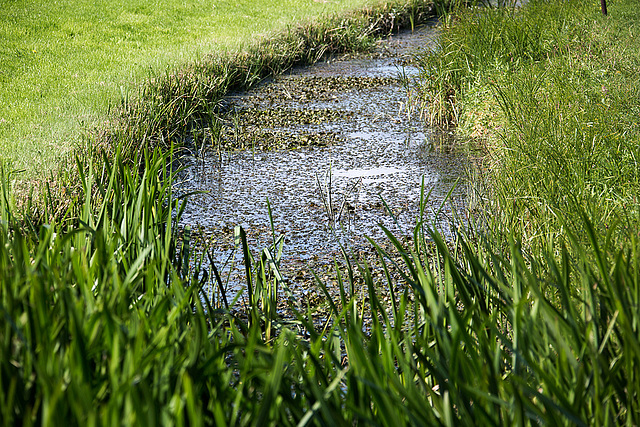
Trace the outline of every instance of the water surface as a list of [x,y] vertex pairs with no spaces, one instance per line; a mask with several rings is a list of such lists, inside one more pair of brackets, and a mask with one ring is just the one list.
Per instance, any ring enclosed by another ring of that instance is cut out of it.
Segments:
[[[221,265],[232,251],[233,226],[240,225],[247,231],[252,248],[255,252],[273,242],[267,204],[269,199],[275,232],[285,238],[284,263],[305,263],[329,260],[337,254],[338,243],[352,249],[366,245],[365,235],[382,242],[384,236],[380,224],[397,233],[410,235],[415,224],[423,185],[429,196],[424,220],[448,234],[451,218],[464,209],[466,157],[458,152],[440,149],[447,136],[427,127],[417,113],[407,109],[407,86],[400,77],[409,78],[417,72],[410,63],[414,53],[431,45],[436,30],[427,27],[413,33],[401,34],[381,43],[373,55],[340,61],[332,61],[297,70],[271,80],[254,90],[230,96],[225,101],[229,116],[227,134],[235,138],[245,138],[244,133],[255,132],[244,144],[246,150],[219,152],[215,150],[193,158],[183,177],[182,190],[187,191],[199,190],[205,193],[192,197],[181,222],[203,232],[215,248],[215,258]],[[296,135],[301,142],[288,144],[294,149],[265,151],[254,148],[261,145],[260,136],[267,135]],[[245,127],[239,128],[233,117],[250,118]],[[311,146],[304,143],[311,137],[316,138]]]

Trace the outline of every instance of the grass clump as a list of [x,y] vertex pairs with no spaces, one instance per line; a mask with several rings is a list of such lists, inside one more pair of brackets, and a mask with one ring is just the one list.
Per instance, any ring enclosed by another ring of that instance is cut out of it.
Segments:
[[[185,203],[171,192],[173,175],[167,168],[168,156],[157,151],[141,160],[146,168],[141,176],[124,163],[118,151],[113,166],[83,176],[84,196],[80,217],[25,230],[11,215],[4,198],[0,204],[3,221],[0,225],[0,288],[1,396],[0,416],[5,424],[163,424],[234,424],[293,423],[319,397],[311,394],[323,386],[320,375],[312,379],[313,366],[322,362],[318,350],[307,355],[293,332],[282,331],[277,339],[265,340],[257,314],[251,314],[249,322],[230,314],[219,301],[210,301],[204,288],[209,273],[189,257],[189,231],[178,233],[176,226]],[[251,313],[257,313],[260,300],[256,297]],[[8,196],[6,181],[2,182],[3,195]],[[98,188],[99,200],[95,200],[92,186]],[[326,377],[336,370],[327,367]]]

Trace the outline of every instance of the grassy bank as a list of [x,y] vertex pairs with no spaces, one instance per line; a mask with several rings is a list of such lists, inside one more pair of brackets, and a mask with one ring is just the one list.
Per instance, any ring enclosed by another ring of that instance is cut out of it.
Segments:
[[326,3],[289,0],[274,2],[242,1],[166,2],[160,7],[152,1],[139,0],[134,2],[74,1],[41,2],[27,1],[11,2],[3,6],[3,13],[0,19],[0,36],[3,40],[0,53],[0,146],[4,157],[12,157],[17,168],[27,168],[31,174],[54,171],[61,155],[72,150],[85,128],[105,120],[109,110],[117,108],[122,97],[136,96],[136,87],[149,77],[158,76],[212,52],[224,52],[241,49],[250,40],[267,35],[292,23],[363,5],[362,1],[345,1]]
[[[324,53],[367,48],[376,36],[405,24],[409,16],[418,20],[432,5],[424,1],[380,3],[376,1],[348,0],[325,2],[290,0],[274,2],[168,2],[159,8],[145,0],[133,2],[13,2],[6,7],[0,20],[0,29],[3,42],[0,53],[0,148],[4,160],[11,159],[14,169],[24,169],[21,192],[26,195],[34,184],[40,192],[51,176],[60,186],[76,178],[55,178],[58,172],[74,166],[73,152],[97,145],[111,145],[115,139],[144,146],[152,139],[176,135],[214,109],[217,99],[231,87],[250,85],[271,72],[280,71],[293,63],[313,61]],[[349,10],[360,10],[364,13],[345,13]]]
[[[490,212],[479,228],[459,237],[455,252],[424,222],[418,222],[409,245],[388,234],[392,250],[377,250],[380,270],[348,253],[335,278],[338,293],[318,279],[318,293],[324,296],[331,317],[317,325],[310,308],[287,294],[286,282],[280,275],[277,246],[250,255],[242,228],[235,231],[249,278],[242,303],[235,311],[226,306],[234,297],[209,292],[204,286],[217,286],[216,273],[190,255],[190,233],[176,230],[183,202],[171,193],[170,151],[119,152],[80,171],[80,196],[75,212],[38,228],[25,227],[9,202],[10,181],[4,170],[0,205],[0,419],[7,424],[71,424],[368,425],[636,425],[640,420],[640,337],[639,333],[640,273],[637,229],[632,222],[637,203],[625,206],[634,181],[628,164],[637,145],[637,118],[635,14],[632,2],[614,2],[605,21],[583,4],[532,2],[519,15],[485,9],[451,14],[451,26],[443,29],[443,50],[423,59],[425,100],[441,95],[448,102],[431,111],[435,120],[454,121],[460,131],[492,136],[488,141]],[[615,173],[618,179],[605,181],[611,193],[594,192],[593,205],[578,203],[588,190]],[[275,309],[278,296],[288,301],[291,317],[283,320]],[[605,123],[596,122],[601,104],[611,106]],[[588,157],[587,140],[601,157]],[[605,49],[616,36],[621,50]],[[609,86],[584,86],[595,81]]]
[[640,64],[640,13],[633,2],[616,1],[611,4],[610,17],[599,15],[599,8],[589,4],[545,2],[535,2],[514,14],[508,10],[468,11],[453,15],[451,27],[444,31],[439,52],[423,57],[422,97],[433,121],[442,125],[455,124],[459,133],[485,144],[488,188],[495,223],[504,225],[503,232],[512,232],[527,245],[539,245],[573,234],[586,242],[583,213],[590,218],[599,235],[606,236],[626,248],[631,234],[635,234],[640,220],[638,198],[640,187],[638,160],[640,153],[640,82],[637,71]]

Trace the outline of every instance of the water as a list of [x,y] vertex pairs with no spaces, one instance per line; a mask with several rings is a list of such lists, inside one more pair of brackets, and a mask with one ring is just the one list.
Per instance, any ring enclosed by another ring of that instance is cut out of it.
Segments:
[[[245,138],[244,146],[254,148],[237,151],[211,152],[193,158],[183,177],[182,191],[204,191],[192,197],[181,223],[201,231],[215,249],[214,258],[221,266],[232,252],[233,226],[240,225],[246,230],[254,252],[271,244],[273,240],[267,204],[269,199],[276,235],[285,235],[284,262],[297,265],[329,260],[337,254],[338,243],[348,247],[366,246],[365,235],[379,241],[385,240],[380,224],[398,234],[410,235],[416,222],[422,186],[429,195],[425,219],[447,234],[452,216],[463,211],[465,204],[464,174],[467,161],[464,154],[438,149],[447,136],[428,128],[415,112],[407,111],[407,90],[398,77],[415,75],[416,69],[407,64],[415,52],[429,47],[435,34],[434,28],[427,28],[382,42],[372,57],[330,62],[292,72],[271,81],[252,91],[228,97],[226,101],[230,116],[249,118],[241,129],[230,119],[227,134],[231,138]],[[263,151],[254,147],[261,147],[266,135],[285,135],[293,141],[286,144],[296,149]],[[304,138],[311,139],[320,145],[308,145]],[[451,191],[451,196],[443,207],[443,201]]]

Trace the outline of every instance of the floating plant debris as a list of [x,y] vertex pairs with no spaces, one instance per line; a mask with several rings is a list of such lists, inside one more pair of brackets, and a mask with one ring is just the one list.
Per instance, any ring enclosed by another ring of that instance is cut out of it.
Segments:
[[275,234],[284,236],[283,269],[291,287],[308,301],[315,301],[317,296],[307,294],[313,281],[308,269],[311,265],[317,271],[328,271],[341,246],[357,256],[374,256],[366,235],[382,243],[386,239],[379,225],[409,239],[417,218],[422,183],[429,195],[424,220],[447,233],[451,219],[463,211],[465,203],[464,173],[468,160],[462,152],[437,150],[441,136],[404,108],[408,96],[399,75],[411,75],[414,71],[397,64],[406,64],[411,52],[428,44],[434,30],[428,29],[396,37],[379,45],[384,55],[323,63],[278,77],[248,92],[227,97],[218,140],[204,155],[193,159],[183,178],[182,190],[204,192],[192,197],[183,217],[183,225],[190,225],[233,287],[244,283],[241,254],[234,250],[233,227],[240,224],[246,231],[253,253],[273,243],[267,198],[271,209]]

